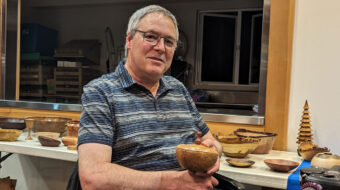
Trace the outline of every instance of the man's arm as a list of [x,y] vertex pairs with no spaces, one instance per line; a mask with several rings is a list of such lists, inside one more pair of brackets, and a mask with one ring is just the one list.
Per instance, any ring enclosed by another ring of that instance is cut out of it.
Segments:
[[210,189],[218,184],[217,180],[211,176],[203,178],[191,175],[187,170],[183,171],[168,171],[150,172],[133,170],[113,163],[111,163],[111,156],[112,150],[110,146],[96,143],[85,143],[87,144],[82,144],[78,147],[79,163],[79,174],[81,185],[83,190],[96,189],[114,189],[118,190],[125,189],[136,189],[140,190],[147,189],[160,189],[165,190],[176,189]]

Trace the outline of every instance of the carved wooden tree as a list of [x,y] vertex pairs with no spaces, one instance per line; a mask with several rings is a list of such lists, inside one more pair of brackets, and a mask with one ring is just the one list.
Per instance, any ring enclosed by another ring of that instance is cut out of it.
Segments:
[[304,107],[304,109],[302,117],[299,131],[297,139],[298,139],[297,143],[300,144],[304,142],[311,142],[311,144],[313,139],[312,135],[311,122],[309,113],[309,108],[307,100],[306,101]]

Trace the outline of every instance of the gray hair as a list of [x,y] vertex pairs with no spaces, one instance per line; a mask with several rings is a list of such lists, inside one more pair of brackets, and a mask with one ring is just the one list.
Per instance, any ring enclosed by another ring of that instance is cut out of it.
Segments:
[[[138,10],[133,13],[129,20],[128,26],[126,34],[129,35],[130,35],[131,38],[135,35],[136,31],[136,30],[139,26],[139,24],[142,18],[148,14],[153,13],[160,13],[164,15],[169,17],[173,22],[175,26],[176,32],[176,38],[178,41],[179,34],[178,25],[177,21],[175,17],[171,12],[164,8],[158,5],[149,5]],[[125,56],[127,56],[127,50],[125,46]]]

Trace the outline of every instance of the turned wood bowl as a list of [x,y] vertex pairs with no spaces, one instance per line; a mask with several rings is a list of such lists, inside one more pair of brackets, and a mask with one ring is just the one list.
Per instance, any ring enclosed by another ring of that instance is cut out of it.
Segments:
[[329,152],[323,152],[315,155],[311,161],[311,165],[312,167],[316,167],[330,169],[334,166],[340,166],[340,156],[333,154]]
[[313,143],[310,142],[300,143],[298,150],[299,156],[300,154],[302,158],[307,161],[311,161],[316,154],[323,152],[330,152],[330,150],[326,147],[320,147],[317,145]]
[[255,163],[254,161],[246,159],[230,158],[226,159],[226,160],[231,166],[240,167],[249,167]]
[[16,141],[21,134],[22,132],[22,130],[12,129],[0,129],[0,141]]
[[272,148],[277,136],[277,134],[276,133],[262,132],[249,130],[241,128],[240,128],[236,130],[235,129],[234,134],[240,137],[251,138],[255,138],[259,139],[260,142],[259,145],[250,153],[255,154],[268,154]]
[[202,145],[192,144],[181,144],[176,147],[176,156],[178,161],[182,168],[187,169],[194,172],[205,172],[215,164],[218,158],[218,154],[216,150],[211,148],[206,147]]
[[12,118],[4,117],[0,117],[0,128],[5,129],[13,129],[22,130],[26,128],[25,119],[21,118]]
[[259,144],[259,140],[257,139],[241,139],[243,140],[238,142],[234,141],[233,143],[226,143],[220,142],[220,143],[222,146],[222,150],[224,155],[229,157],[236,158],[243,158],[245,157],[255,149]]
[[288,172],[294,169],[299,166],[299,163],[294,161],[287,160],[281,159],[265,159],[264,161],[266,165],[270,168],[275,171],[282,172]]
[[66,125],[67,121],[72,120],[69,118],[58,117],[52,116],[46,116],[44,117],[27,117],[24,119],[29,120],[33,120],[33,131],[36,132],[56,132],[61,134],[65,132],[66,128]]
[[48,137],[43,136],[39,136],[38,138],[40,143],[41,143],[42,146],[56,147],[60,145],[61,142],[58,140]]
[[67,136],[78,137],[79,122],[81,121],[77,120],[70,120],[72,121],[68,121],[66,125],[67,135]]

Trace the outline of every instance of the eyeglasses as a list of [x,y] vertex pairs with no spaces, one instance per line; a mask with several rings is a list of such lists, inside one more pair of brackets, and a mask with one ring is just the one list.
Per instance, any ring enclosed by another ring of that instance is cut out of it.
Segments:
[[158,44],[161,39],[162,38],[164,39],[164,44],[166,48],[171,49],[175,49],[177,46],[177,41],[174,39],[169,37],[161,37],[160,35],[152,32],[147,32],[139,30],[134,30],[137,32],[139,32],[143,34],[144,43],[145,42],[149,44],[149,45],[154,46]]

